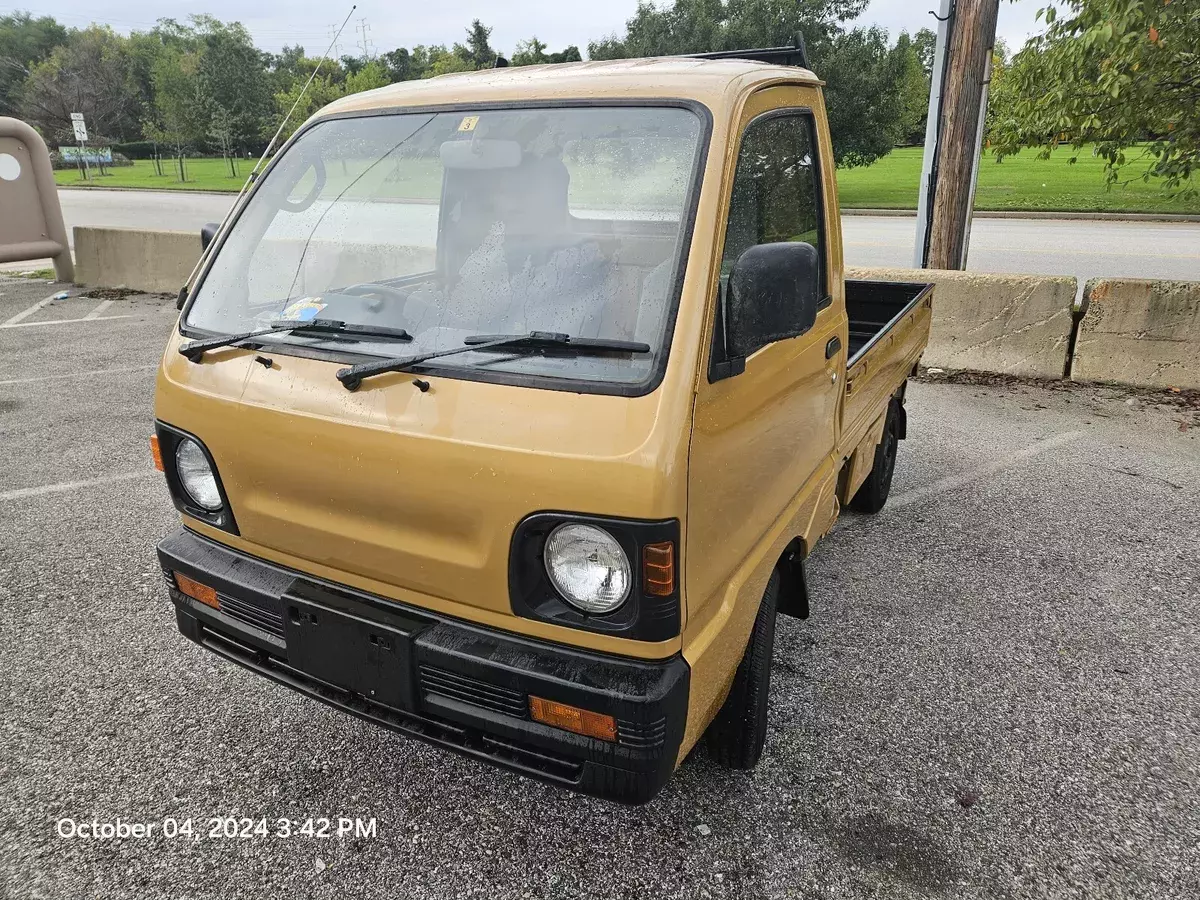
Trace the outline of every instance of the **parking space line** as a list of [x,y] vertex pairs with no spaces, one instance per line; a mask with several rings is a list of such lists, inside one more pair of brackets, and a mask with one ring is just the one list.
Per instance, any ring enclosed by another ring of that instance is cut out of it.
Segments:
[[130,318],[134,316],[127,314],[122,315],[89,317],[74,319],[40,321],[32,322],[17,322],[0,324],[0,329],[33,327],[40,326],[68,324],[90,321],[107,321],[119,319]]
[[133,473],[128,473],[92,479],[51,484],[28,488],[18,489],[0,493],[0,502],[8,501],[56,493],[69,492],[86,488],[130,481],[157,475],[156,470],[146,470]]
[[56,294],[42,300],[30,307],[18,313],[1,323],[0,327],[7,327],[15,325],[23,321],[30,316],[38,312],[52,302]]
[[1077,430],[1059,434],[1031,444],[1019,450],[968,471],[939,479],[929,484],[906,491],[890,498],[886,510],[900,509],[980,481],[989,476],[1000,472],[1019,462],[1073,442],[1086,432]]
[[93,310],[83,317],[84,320],[91,320],[97,318],[108,308],[113,305],[114,300],[104,300],[93,309]]
[[156,363],[140,366],[94,370],[7,380],[0,380],[0,386],[26,384],[54,380],[60,380],[84,377],[99,376],[111,374],[120,374],[152,370],[157,368]]

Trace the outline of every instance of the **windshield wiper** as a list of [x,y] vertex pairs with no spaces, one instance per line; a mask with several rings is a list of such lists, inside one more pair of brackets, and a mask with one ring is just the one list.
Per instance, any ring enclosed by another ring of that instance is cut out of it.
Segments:
[[359,325],[328,319],[314,319],[309,321],[278,321],[258,330],[232,335],[188,342],[179,347],[179,352],[193,362],[199,362],[206,351],[237,344],[259,337],[290,332],[301,331],[363,337],[377,337],[387,340],[412,341],[412,337],[405,329],[380,326]]
[[411,342],[414,338],[406,329],[388,326],[378,326],[323,319],[315,319],[307,332],[344,338],[348,340],[360,340],[366,338],[372,338],[387,341]]
[[586,352],[650,353],[651,349],[648,343],[607,338],[593,338],[573,337],[563,333],[545,332],[534,332],[526,335],[511,335],[499,334],[467,336],[463,344],[472,345],[479,350],[481,345],[514,339],[522,346],[537,348],[564,348]]
[[606,339],[574,338],[565,333],[533,331],[525,334],[503,335],[475,335],[464,338],[464,346],[405,357],[395,358],[360,364],[339,370],[335,376],[347,390],[356,391],[364,379],[381,374],[400,371],[429,360],[468,352],[488,350],[492,348],[524,346],[543,348],[570,349],[579,351],[600,353],[611,352],[646,353],[651,351],[649,344]]

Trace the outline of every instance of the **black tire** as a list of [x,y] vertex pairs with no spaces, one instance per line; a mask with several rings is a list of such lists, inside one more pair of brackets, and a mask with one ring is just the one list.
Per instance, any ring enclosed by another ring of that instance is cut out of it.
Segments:
[[893,477],[900,436],[900,417],[898,401],[892,400],[889,404],[889,408],[881,441],[877,446],[872,470],[849,504],[851,509],[860,513],[875,514],[882,510],[889,495]]
[[746,770],[754,768],[760,760],[766,741],[768,701],[780,576],[777,569],[771,576],[759,608],[748,644],[736,672],[728,697],[706,732],[706,744],[710,755],[718,764],[729,769]]

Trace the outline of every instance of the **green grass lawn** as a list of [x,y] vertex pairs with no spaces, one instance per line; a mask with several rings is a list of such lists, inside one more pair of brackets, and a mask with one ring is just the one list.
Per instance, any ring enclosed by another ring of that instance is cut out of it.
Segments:
[[[975,204],[978,210],[1200,213],[1200,197],[1187,201],[1170,198],[1159,184],[1138,182],[1106,189],[1103,161],[1082,150],[1075,165],[1067,164],[1072,152],[1063,148],[1047,160],[1037,159],[1036,153],[1027,151],[998,163],[988,155],[981,164]],[[843,208],[915,209],[923,149],[901,147],[871,166],[838,171],[840,201]],[[239,176],[231,178],[226,161],[219,159],[190,159],[185,162],[188,180],[181,184],[177,168],[164,161],[164,176],[156,175],[151,161],[136,161],[133,166],[111,169],[109,175],[85,183],[97,187],[130,187],[148,189],[238,191],[252,166],[252,161],[238,161]],[[433,199],[437,196],[437,172],[413,172],[403,180],[381,180],[380,191],[391,196]],[[59,185],[85,185],[76,169],[55,172]],[[341,173],[330,171],[331,181],[337,181]]]
[[[1125,212],[1200,213],[1200,197],[1187,202],[1171,198],[1159,183],[1138,181],[1124,186],[1105,187],[1104,160],[1095,157],[1085,148],[1074,165],[1067,163],[1073,153],[1068,149],[1059,149],[1047,160],[1038,159],[1035,151],[1027,151],[999,162],[989,154],[981,160],[975,203],[976,210],[1019,211]],[[916,204],[923,148],[900,148],[869,167],[840,170],[838,176],[840,204],[844,208],[914,209]],[[1130,177],[1138,169],[1131,166]]]
[[236,192],[240,189],[256,160],[238,160],[237,165],[240,176],[231,178],[228,164],[224,159],[185,159],[187,182],[180,182],[178,164],[168,160],[162,160],[164,175],[157,175],[152,160],[136,160],[133,165],[107,169],[107,176],[100,177],[95,166],[91,170],[93,178],[84,182],[78,169],[58,170],[54,174],[58,185],[79,186],[92,186],[101,188],[120,187],[166,190],[199,190]]

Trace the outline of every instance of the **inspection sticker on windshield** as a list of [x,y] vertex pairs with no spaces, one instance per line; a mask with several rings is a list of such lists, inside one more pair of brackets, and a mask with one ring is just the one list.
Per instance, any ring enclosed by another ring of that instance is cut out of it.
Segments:
[[311,321],[325,308],[327,304],[320,302],[321,297],[312,297],[299,300],[286,307],[280,315],[282,320]]
[[460,132],[470,132],[474,130],[479,120],[479,116],[465,116],[460,123],[457,130]]

